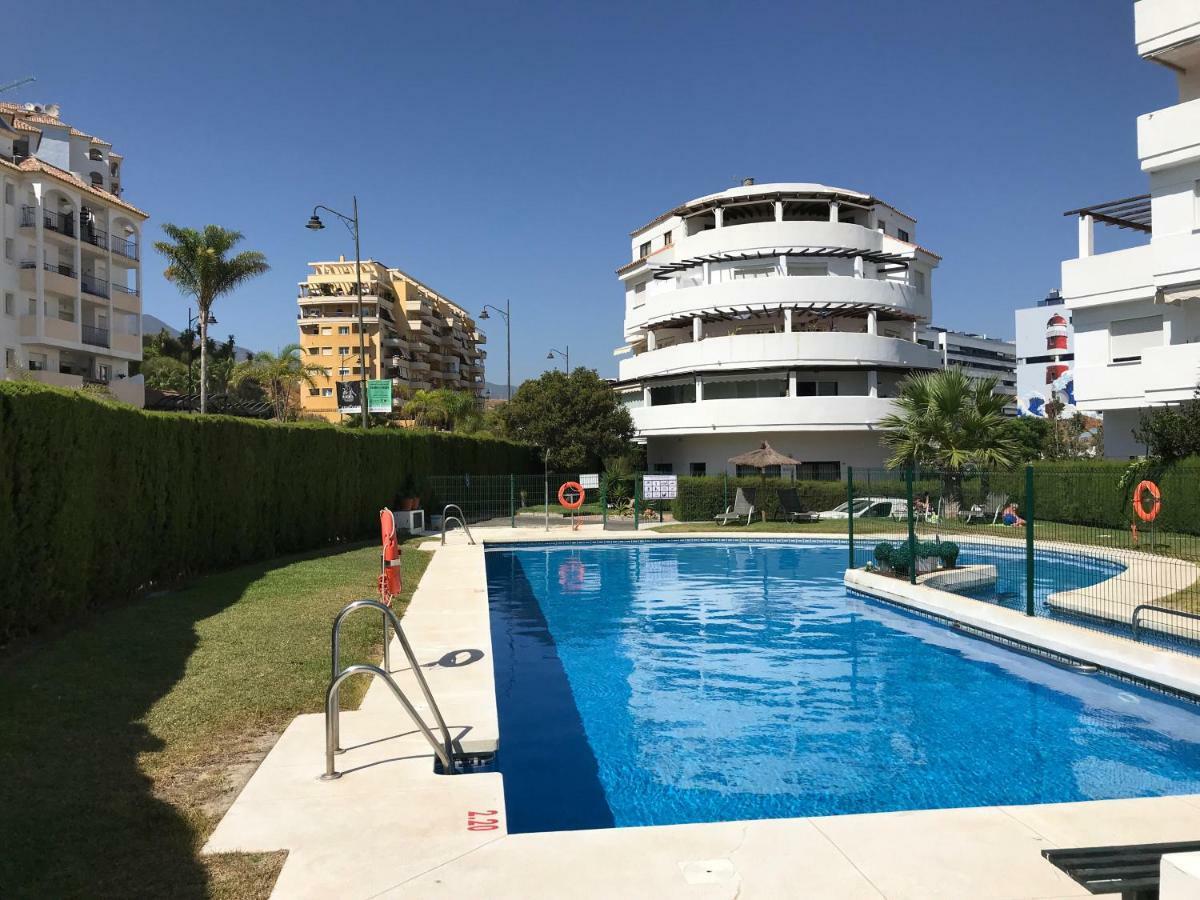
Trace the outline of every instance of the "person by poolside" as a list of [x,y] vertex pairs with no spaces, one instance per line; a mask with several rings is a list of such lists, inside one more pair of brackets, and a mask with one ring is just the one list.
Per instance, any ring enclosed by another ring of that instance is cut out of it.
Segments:
[[1025,525],[1025,521],[1018,515],[1018,508],[1015,503],[1011,503],[1003,510],[1001,522],[1006,526],[1018,527]]

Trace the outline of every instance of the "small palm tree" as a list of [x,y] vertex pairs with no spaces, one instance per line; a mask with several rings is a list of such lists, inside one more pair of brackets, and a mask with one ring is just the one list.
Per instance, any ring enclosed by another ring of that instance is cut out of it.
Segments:
[[249,381],[259,385],[270,401],[277,419],[285,419],[292,404],[293,391],[300,384],[315,388],[314,376],[323,374],[323,368],[318,365],[304,362],[302,346],[294,343],[285,346],[276,354],[269,351],[262,351],[236,366],[228,382],[235,387]]
[[883,444],[893,452],[887,463],[889,468],[927,466],[955,475],[972,468],[1002,468],[1012,466],[1019,457],[1019,448],[1007,425],[1003,411],[1010,398],[995,392],[997,378],[972,379],[958,367],[911,375],[901,383],[899,396],[895,401],[898,410],[882,419]]
[[478,425],[480,415],[475,397],[469,393],[442,388],[433,390],[417,390],[404,407],[404,413],[414,419],[418,426],[438,429],[451,430],[458,428],[469,429]]
[[264,254],[257,251],[244,251],[232,257],[227,255],[244,236],[239,232],[210,224],[200,231],[167,223],[161,227],[170,240],[155,242],[155,249],[166,257],[168,264],[163,276],[176,285],[183,294],[193,296],[198,306],[200,354],[200,413],[207,412],[207,327],[213,304],[217,298],[230,292],[246,281],[270,270]]

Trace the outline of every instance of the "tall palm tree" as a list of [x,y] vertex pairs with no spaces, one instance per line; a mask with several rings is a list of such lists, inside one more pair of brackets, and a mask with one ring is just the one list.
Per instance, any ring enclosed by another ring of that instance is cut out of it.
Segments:
[[998,378],[972,379],[956,366],[948,369],[911,375],[902,382],[896,403],[897,411],[882,418],[882,443],[893,452],[887,463],[888,468],[926,466],[956,475],[969,468],[1001,468],[1013,465],[1019,457],[1018,443],[1008,429],[1003,411],[1010,398],[995,392]]
[[227,255],[244,236],[239,232],[210,224],[200,231],[167,223],[161,227],[170,240],[154,242],[155,249],[166,257],[168,264],[163,276],[176,285],[183,294],[193,296],[197,301],[199,322],[201,414],[207,412],[207,329],[212,307],[217,298],[230,292],[243,283],[270,270],[264,254],[257,251],[243,251],[234,256]]
[[314,376],[323,374],[323,366],[304,362],[302,346],[293,343],[285,346],[276,354],[269,351],[262,351],[236,366],[229,380],[229,384],[236,387],[247,381],[252,381],[260,386],[272,404],[276,419],[284,419],[287,415],[293,391],[300,383],[315,388]]

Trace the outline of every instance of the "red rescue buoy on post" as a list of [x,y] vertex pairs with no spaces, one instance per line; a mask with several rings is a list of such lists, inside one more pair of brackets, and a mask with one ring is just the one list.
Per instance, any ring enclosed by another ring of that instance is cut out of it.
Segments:
[[385,508],[380,510],[381,537],[382,541],[381,570],[378,586],[381,602],[389,606],[395,598],[399,597],[402,590],[401,565],[401,550],[397,540],[395,519],[391,510]]

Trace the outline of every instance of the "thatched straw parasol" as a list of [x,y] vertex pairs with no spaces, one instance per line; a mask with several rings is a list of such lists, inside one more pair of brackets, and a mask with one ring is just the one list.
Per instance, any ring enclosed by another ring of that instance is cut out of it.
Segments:
[[729,462],[735,465],[749,466],[757,468],[765,474],[765,468],[772,466],[800,466],[801,462],[776,451],[765,440],[759,448],[730,458]]

